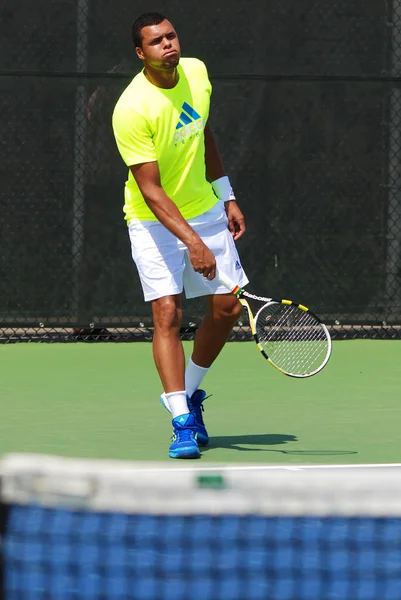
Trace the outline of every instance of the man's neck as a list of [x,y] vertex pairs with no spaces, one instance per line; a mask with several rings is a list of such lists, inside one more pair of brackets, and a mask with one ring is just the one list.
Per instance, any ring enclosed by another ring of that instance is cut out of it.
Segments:
[[179,77],[177,67],[167,70],[161,70],[151,69],[145,66],[144,69],[144,74],[148,81],[157,87],[168,89],[174,88],[177,85]]

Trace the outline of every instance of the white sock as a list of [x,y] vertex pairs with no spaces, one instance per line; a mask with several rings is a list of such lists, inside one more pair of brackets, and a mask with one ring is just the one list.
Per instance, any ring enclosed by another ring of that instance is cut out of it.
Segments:
[[186,391],[178,391],[165,394],[169,408],[173,418],[185,414],[189,413],[187,402]]
[[199,387],[203,379],[210,368],[204,368],[197,365],[193,362],[190,356],[188,363],[185,374],[185,386],[187,395],[188,395],[190,399],[193,394]]

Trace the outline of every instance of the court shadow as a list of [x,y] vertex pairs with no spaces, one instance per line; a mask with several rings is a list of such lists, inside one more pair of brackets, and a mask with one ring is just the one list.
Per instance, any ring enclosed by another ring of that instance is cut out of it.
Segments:
[[276,452],[291,455],[331,456],[340,455],[357,454],[357,451],[347,450],[315,449],[305,450],[270,448],[267,446],[284,445],[290,442],[298,442],[298,438],[290,434],[250,434],[252,435],[222,436],[211,437],[208,446],[202,449],[203,452],[220,448],[222,448],[244,452],[254,451],[261,452]]
[[[260,448],[260,446],[267,446],[287,444],[289,442],[296,442],[299,440],[296,436],[289,434],[253,434],[249,435],[218,436],[209,438],[209,444],[204,450],[210,450],[218,448],[223,448],[241,451],[269,451],[269,448]],[[254,446],[259,446],[259,448],[255,448]]]

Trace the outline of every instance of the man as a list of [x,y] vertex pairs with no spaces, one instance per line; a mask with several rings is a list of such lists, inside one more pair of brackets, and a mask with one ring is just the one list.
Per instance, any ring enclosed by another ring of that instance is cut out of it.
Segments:
[[[145,299],[151,302],[154,322],[153,355],[164,390],[160,400],[172,414],[174,435],[168,454],[173,458],[196,458],[200,457],[199,446],[208,444],[208,434],[202,418],[203,403],[207,394],[199,388],[203,378],[223,347],[241,311],[241,303],[215,279],[216,266],[242,286],[248,282],[241,266],[234,242],[245,233],[244,217],[237,204],[208,123],[211,88],[205,65],[197,59],[187,58],[180,59],[180,45],[173,25],[160,13],[144,13],[133,23],[132,32],[136,52],[144,67],[122,94],[113,113],[113,127],[118,149],[129,170],[129,176],[125,189],[125,217],[128,222],[133,258],[137,267]],[[207,313],[195,336],[193,352],[186,370],[183,348],[180,337],[183,288],[187,298],[206,296]]]

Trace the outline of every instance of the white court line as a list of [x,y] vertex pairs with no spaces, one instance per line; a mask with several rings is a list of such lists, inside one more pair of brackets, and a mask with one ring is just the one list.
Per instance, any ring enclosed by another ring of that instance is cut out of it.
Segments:
[[159,467],[139,468],[138,471],[147,473],[158,472],[188,472],[215,471],[219,472],[236,471],[246,471],[279,470],[294,471],[320,469],[360,469],[401,468],[401,463],[378,464],[341,464],[329,465],[325,464],[311,465],[254,465],[240,466],[236,465],[210,466],[210,464],[202,466],[182,467]]
[[10,473],[41,472],[49,474],[60,474],[81,476],[91,474],[100,475],[139,476],[148,474],[159,473],[165,475],[169,473],[190,473],[196,475],[211,473],[253,473],[272,472],[327,471],[362,471],[401,470],[401,463],[393,463],[321,464],[299,464],[285,463],[279,464],[243,463],[226,463],[202,461],[196,465],[192,464],[179,465],[167,462],[145,461],[130,461],[107,459],[75,459],[64,457],[41,455],[8,454],[0,463],[0,476]]

